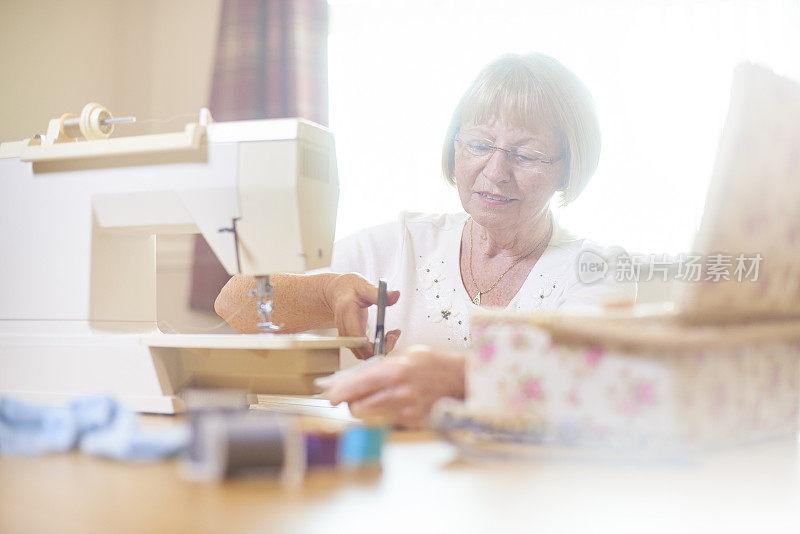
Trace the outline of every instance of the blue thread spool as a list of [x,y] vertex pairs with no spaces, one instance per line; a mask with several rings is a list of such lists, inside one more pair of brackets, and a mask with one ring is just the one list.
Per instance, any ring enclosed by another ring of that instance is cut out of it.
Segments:
[[347,429],[341,436],[339,443],[339,459],[342,464],[354,466],[365,465],[374,465],[380,463],[382,450],[386,434],[385,428],[355,426]]

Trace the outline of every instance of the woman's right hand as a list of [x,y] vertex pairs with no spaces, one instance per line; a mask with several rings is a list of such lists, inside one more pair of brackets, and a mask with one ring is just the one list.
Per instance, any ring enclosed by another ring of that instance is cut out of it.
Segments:
[[[378,288],[363,277],[355,273],[337,275],[329,280],[324,290],[325,300],[333,316],[335,325],[340,336],[353,337],[361,337],[365,335],[369,306],[378,304]],[[367,346],[351,349],[355,356],[360,359],[365,359],[373,356],[374,344],[367,335],[368,341]],[[389,354],[401,334],[401,330],[391,330],[386,333],[385,353]],[[386,300],[387,306],[395,304],[400,296],[400,291],[387,291]]]

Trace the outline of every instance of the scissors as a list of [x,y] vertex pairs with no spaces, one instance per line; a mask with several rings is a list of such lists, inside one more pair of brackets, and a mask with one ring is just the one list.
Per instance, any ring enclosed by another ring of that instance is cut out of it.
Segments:
[[374,345],[373,356],[385,354],[385,344],[386,338],[384,325],[386,304],[387,284],[386,279],[380,278],[378,285],[378,296],[377,309],[376,330],[374,340]]
[[359,372],[385,360],[385,330],[384,323],[386,303],[387,283],[385,279],[380,279],[378,285],[378,294],[377,311],[376,330],[374,340],[373,356],[370,358],[361,362],[354,366],[324,377],[316,378],[313,383],[320,388],[325,389],[335,382],[354,373]]

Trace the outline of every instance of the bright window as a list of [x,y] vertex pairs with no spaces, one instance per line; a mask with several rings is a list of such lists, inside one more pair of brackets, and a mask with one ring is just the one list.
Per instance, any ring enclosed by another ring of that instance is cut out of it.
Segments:
[[445,184],[439,167],[444,132],[455,104],[480,68],[501,53],[539,51],[556,57],[582,78],[595,96],[603,134],[603,150],[598,170],[580,199],[558,213],[560,222],[577,234],[607,245],[616,243],[636,252],[687,252],[701,216],[706,190],[727,105],[732,71],[737,63],[747,60],[763,63],[778,73],[800,80],[800,1],[575,1],[430,1],[384,2],[332,0],[329,51],[331,125],[336,135],[341,191],[337,238],[364,227],[393,219],[400,210],[437,212],[461,210],[455,190]]

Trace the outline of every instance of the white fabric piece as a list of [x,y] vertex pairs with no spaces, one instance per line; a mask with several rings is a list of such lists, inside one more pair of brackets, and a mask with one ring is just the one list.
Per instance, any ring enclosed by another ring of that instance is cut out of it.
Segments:
[[[459,263],[461,236],[468,217],[467,213],[434,215],[402,212],[397,221],[370,228],[338,241],[334,248],[331,270],[338,273],[357,272],[376,285],[379,278],[386,278],[389,290],[401,290],[400,301],[386,310],[385,325],[386,331],[399,328],[403,331],[396,348],[400,349],[419,343],[444,351],[463,351],[470,341],[469,313],[477,309],[462,282]],[[535,265],[520,289],[505,309],[522,311],[551,310],[576,305],[596,305],[611,301],[634,300],[637,285],[633,282],[622,283],[615,280],[615,259],[624,251],[618,248],[604,249],[584,239],[578,239],[559,227],[554,220],[554,231],[550,244]],[[608,276],[592,284],[581,283],[578,278],[578,257],[587,250],[605,258],[609,265]],[[367,337],[374,336],[375,306],[369,309]]]

